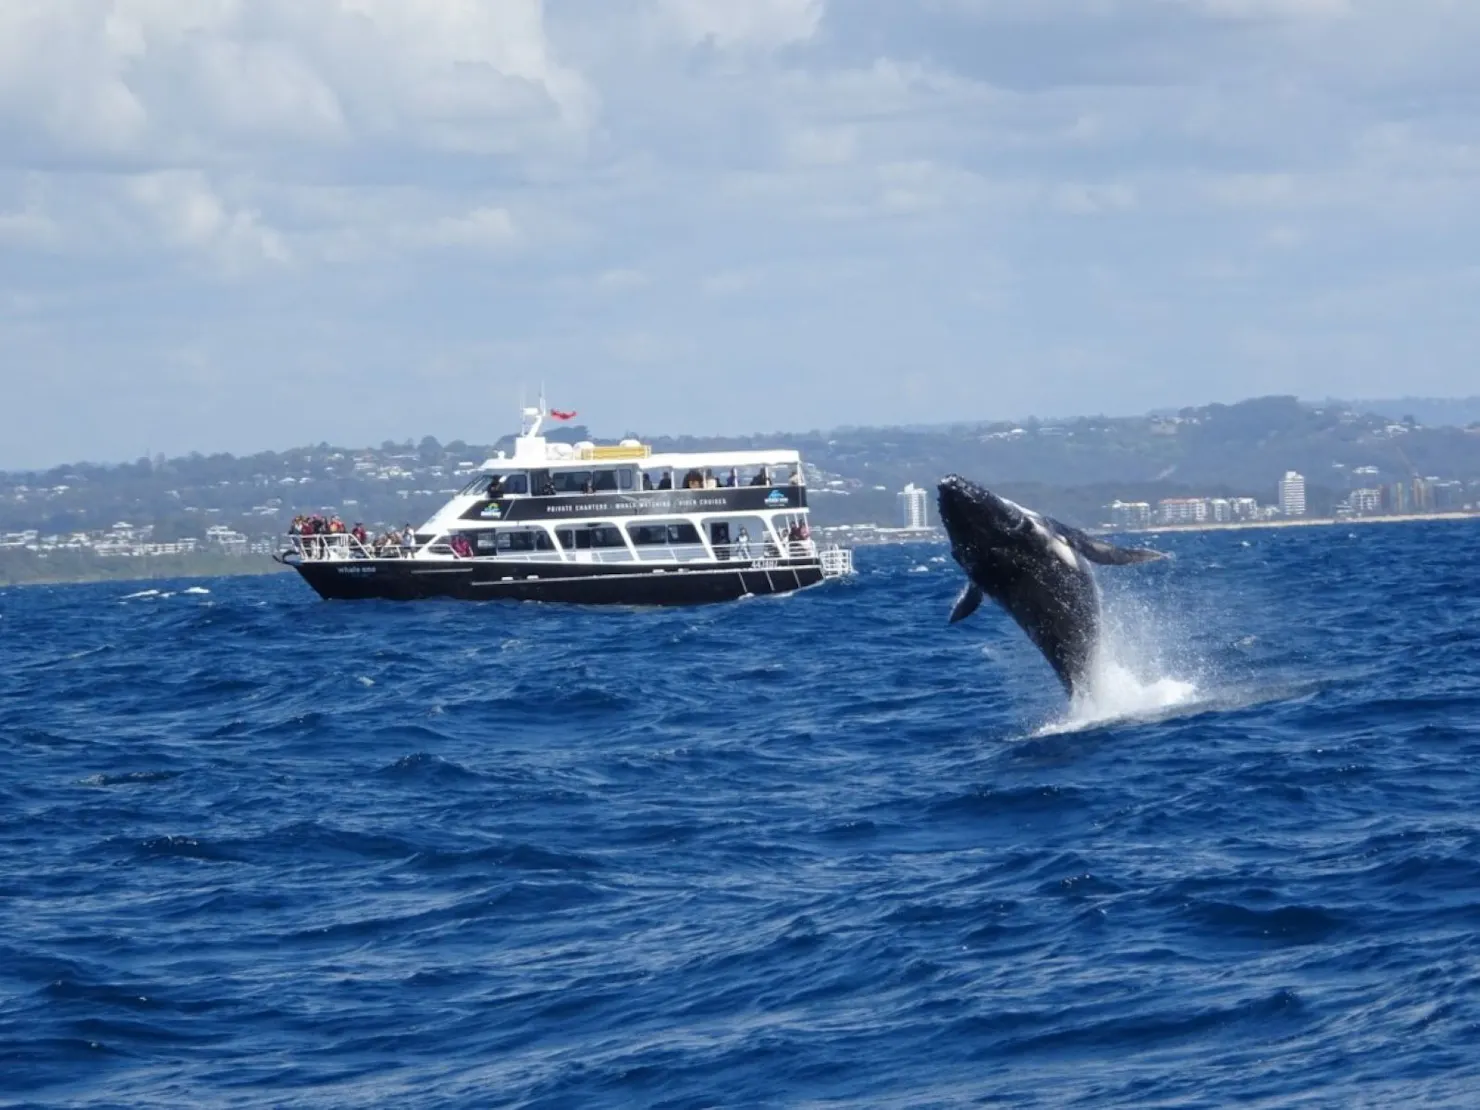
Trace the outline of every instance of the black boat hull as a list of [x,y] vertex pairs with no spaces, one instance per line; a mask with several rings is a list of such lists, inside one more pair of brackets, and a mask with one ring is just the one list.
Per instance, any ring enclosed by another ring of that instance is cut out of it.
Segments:
[[764,568],[751,563],[660,568],[629,564],[604,566],[588,564],[516,564],[469,560],[465,562],[372,558],[368,559],[293,560],[289,562],[322,598],[339,600],[360,599],[416,600],[434,598],[535,601],[579,604],[648,605],[690,605],[730,601],[746,596],[789,592],[819,584],[825,578],[819,562],[812,560],[783,560]]

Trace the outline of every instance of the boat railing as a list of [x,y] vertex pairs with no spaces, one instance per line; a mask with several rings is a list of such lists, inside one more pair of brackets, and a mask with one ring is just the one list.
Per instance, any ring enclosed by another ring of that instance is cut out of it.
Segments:
[[844,548],[836,544],[832,544],[822,550],[820,554],[821,566],[824,578],[851,576],[854,572],[852,553],[851,549]]
[[400,543],[391,542],[385,543],[361,543],[360,537],[346,531],[332,531],[314,536],[288,536],[291,551],[302,559],[409,559],[414,549]]
[[[715,544],[710,548],[701,543],[684,544],[636,545],[636,559],[626,547],[581,548],[561,553],[551,549],[528,551],[492,551],[475,549],[471,555],[459,555],[447,541],[437,541],[423,549],[427,555],[452,559],[488,561],[503,563],[651,564],[656,563],[749,563],[761,568],[775,568],[784,560],[822,559],[828,552],[820,552],[815,540],[787,540],[778,547],[775,541]],[[845,569],[837,573],[851,573],[851,561],[844,551]]]
[[326,533],[322,534],[301,535],[293,534],[288,537],[291,552],[306,560],[330,560],[410,557],[414,549],[399,543],[390,542],[381,544],[362,542],[352,533]]
[[[703,544],[637,545],[636,557],[625,547],[589,548],[560,553],[551,549],[527,551],[475,551],[460,556],[445,539],[422,548],[426,555],[458,560],[474,559],[504,563],[547,563],[562,562],[610,564],[658,563],[748,563],[762,569],[778,567],[785,560],[820,560],[825,578],[853,573],[851,552],[835,545],[820,550],[812,539],[791,539],[778,544],[772,539],[757,542],[714,544],[711,549]],[[410,558],[416,549],[395,543],[364,543],[351,533],[289,535],[290,553],[309,561]]]

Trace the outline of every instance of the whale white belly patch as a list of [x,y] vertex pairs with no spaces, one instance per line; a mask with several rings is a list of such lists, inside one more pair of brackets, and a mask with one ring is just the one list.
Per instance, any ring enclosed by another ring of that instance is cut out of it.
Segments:
[[1030,513],[1028,517],[1035,532],[1062,562],[1072,569],[1077,569],[1078,563],[1074,552],[1064,539],[1048,528],[1037,514]]

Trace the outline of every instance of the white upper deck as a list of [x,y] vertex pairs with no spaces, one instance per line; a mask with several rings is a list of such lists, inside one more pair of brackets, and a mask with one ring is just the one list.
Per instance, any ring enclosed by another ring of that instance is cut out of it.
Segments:
[[501,452],[483,462],[479,471],[490,474],[503,474],[528,470],[587,470],[595,463],[635,465],[644,470],[720,470],[732,468],[796,467],[800,465],[800,453],[793,449],[738,450],[730,451],[652,453],[650,448],[636,440],[624,440],[618,445],[599,445],[589,442],[571,444],[547,441],[539,432],[543,410],[524,409],[524,425],[511,456]]

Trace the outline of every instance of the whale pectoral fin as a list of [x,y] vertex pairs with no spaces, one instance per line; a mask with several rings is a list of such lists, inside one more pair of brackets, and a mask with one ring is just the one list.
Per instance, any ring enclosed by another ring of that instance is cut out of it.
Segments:
[[975,611],[981,604],[983,600],[983,594],[980,588],[973,582],[968,582],[957,599],[951,612],[948,623],[953,624],[965,618]]
[[1079,550],[1088,560],[1104,565],[1131,565],[1160,560],[1169,557],[1166,553],[1144,548],[1125,548],[1098,541],[1091,540],[1089,544]]
[[1054,521],[1054,525],[1069,545],[1090,561],[1103,565],[1134,565],[1166,558],[1167,554],[1150,549],[1120,547],[1095,538],[1083,532]]

